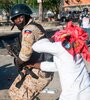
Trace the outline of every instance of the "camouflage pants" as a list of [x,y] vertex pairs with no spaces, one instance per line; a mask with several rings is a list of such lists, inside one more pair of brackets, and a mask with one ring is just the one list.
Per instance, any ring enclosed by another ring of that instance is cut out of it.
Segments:
[[10,88],[8,92],[10,97],[11,97],[11,100],[31,100],[40,93],[41,89],[42,90],[49,84],[53,77],[53,73],[49,73],[43,72],[37,69],[33,69],[32,71],[38,76],[38,80],[37,78],[34,78],[29,74],[26,76],[21,86],[19,88],[15,85],[20,81],[20,75],[17,76]]

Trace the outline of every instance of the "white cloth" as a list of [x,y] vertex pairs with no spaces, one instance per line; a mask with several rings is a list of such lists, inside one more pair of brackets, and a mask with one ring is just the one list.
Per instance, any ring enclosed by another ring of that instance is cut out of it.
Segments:
[[[42,62],[40,68],[42,71],[53,72],[57,72],[58,71],[56,66],[54,62],[52,62],[44,61],[46,62]],[[47,69],[48,64],[49,66]]]
[[[44,66],[48,67],[44,69],[47,71],[49,67],[49,66],[53,66],[52,67],[52,69],[58,70],[59,75],[61,84],[62,92],[60,96],[59,100],[90,100],[90,80],[88,72],[86,68],[86,66],[81,55],[77,54],[75,58],[73,59],[72,55],[67,52],[62,46],[61,42],[56,42],[52,43],[48,41],[50,40],[45,39],[41,39],[43,40],[40,40],[33,45],[32,48],[36,51],[40,53],[40,52],[44,52],[49,53],[54,55],[54,61],[55,62],[51,62],[55,64],[52,65],[50,61],[50,64],[49,62],[45,64],[46,63],[44,62],[41,63],[45,63],[40,65],[42,70]],[[56,66],[55,68],[54,65]]]

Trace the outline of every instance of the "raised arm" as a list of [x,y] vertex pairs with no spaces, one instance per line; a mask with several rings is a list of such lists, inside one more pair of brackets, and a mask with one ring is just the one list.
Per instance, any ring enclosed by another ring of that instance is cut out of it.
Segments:
[[38,52],[39,53],[43,52],[53,54],[51,55],[56,55],[58,52],[59,51],[58,48],[56,44],[51,42],[47,39],[42,39],[34,43],[32,47],[34,51]]

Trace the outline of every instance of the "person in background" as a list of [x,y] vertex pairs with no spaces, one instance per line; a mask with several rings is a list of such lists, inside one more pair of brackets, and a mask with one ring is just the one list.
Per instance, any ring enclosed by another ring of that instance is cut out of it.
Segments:
[[[37,63],[38,66],[34,65],[35,66],[29,65],[32,67],[46,71],[58,71],[60,79],[62,92],[61,93],[59,99],[60,100],[89,100],[90,98],[90,79],[86,65],[84,61],[84,59],[90,62],[90,55],[88,51],[88,48],[85,42],[86,39],[87,41],[88,36],[86,32],[81,28],[72,24],[72,22],[69,22],[64,30],[58,31],[52,36],[55,42],[53,42],[53,43],[46,39],[42,39],[33,44],[32,49],[39,53],[44,52],[46,52],[52,54],[53,56],[54,61],[52,62],[45,61],[40,63]],[[49,66],[48,68],[46,67]]]
[[83,17],[82,20],[82,27],[88,34],[90,39],[90,20],[89,15],[87,15]]
[[55,21],[54,17],[54,13],[52,11],[48,10],[47,13],[47,14],[48,21]]
[[[90,38],[90,18],[88,12],[88,8],[84,8],[81,16],[80,17],[81,23],[81,27],[86,31],[89,36],[89,40]],[[90,40],[86,41],[89,42]]]
[[87,33],[88,34],[89,38],[86,42],[89,47],[90,43],[90,20],[89,15],[87,15],[83,17],[82,20],[82,27]]

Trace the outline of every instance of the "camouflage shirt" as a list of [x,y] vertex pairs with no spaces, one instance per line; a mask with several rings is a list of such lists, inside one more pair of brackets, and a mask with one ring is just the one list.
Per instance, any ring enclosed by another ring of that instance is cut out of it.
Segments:
[[22,36],[21,45],[21,49],[19,55],[20,59],[23,61],[28,61],[30,59],[32,52],[32,46],[34,42],[35,42],[43,36],[45,35],[45,31],[41,25],[36,23],[31,20],[30,20],[27,25],[26,25],[22,31]]

